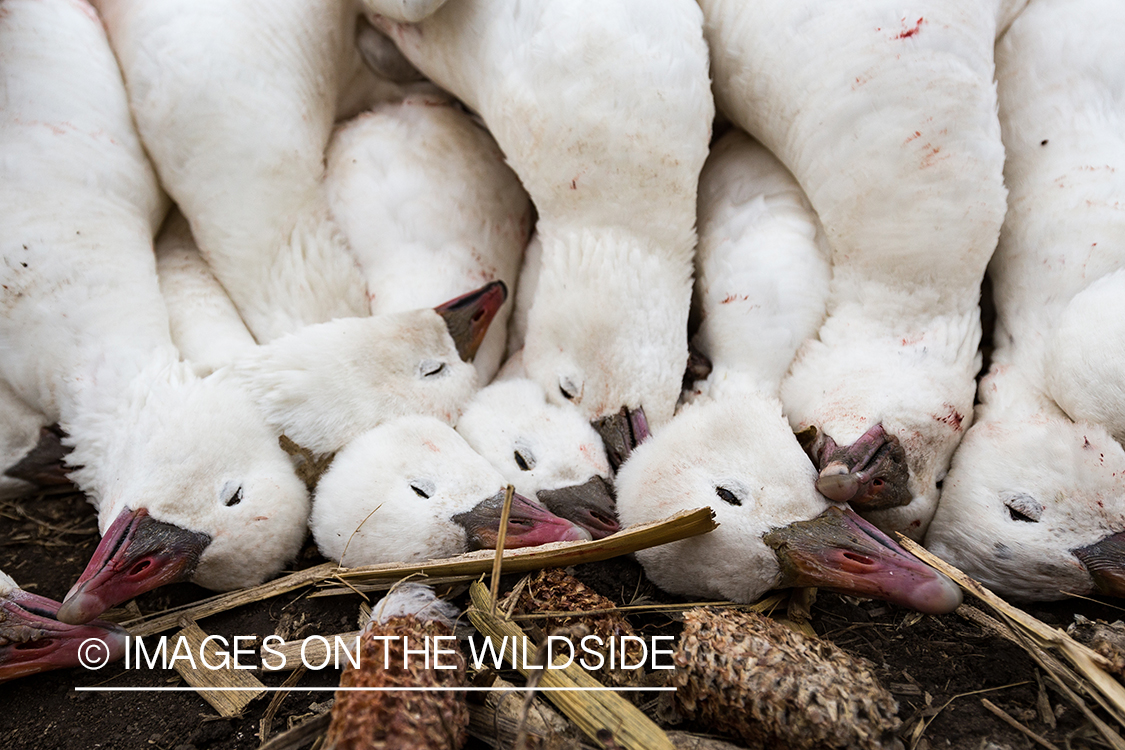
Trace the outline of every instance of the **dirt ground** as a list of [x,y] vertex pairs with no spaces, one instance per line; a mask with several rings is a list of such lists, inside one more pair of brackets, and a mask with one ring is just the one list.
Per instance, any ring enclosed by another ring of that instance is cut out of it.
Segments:
[[[922,616],[894,606],[821,592],[811,610],[816,631],[850,653],[871,660],[881,681],[898,699],[905,748],[1030,748],[1036,745],[981,706],[984,697],[1060,748],[1093,748],[1105,746],[1081,714],[1048,687],[1046,694],[1056,716],[1056,728],[1046,725],[1036,707],[1040,689],[1036,666],[1024,652],[955,614],[938,617]],[[0,748],[92,748],[172,750],[240,750],[259,747],[259,725],[276,693],[251,702],[239,718],[223,719],[195,693],[76,693],[76,686],[143,686],[184,685],[173,671],[124,669],[118,662],[95,672],[77,669],[37,675],[0,686]],[[93,511],[79,495],[61,495],[0,503],[0,566],[28,590],[61,600],[90,557],[98,539]],[[316,633],[337,633],[356,629],[359,596],[308,598],[307,591],[298,591],[200,621],[205,632],[227,636],[285,633],[290,640]],[[577,567],[576,576],[616,602],[676,601],[648,584],[640,567],[628,558]],[[1051,625],[1066,626],[1077,612],[1091,618],[1118,620],[1121,610],[1111,602],[1074,601],[1029,607],[1029,612]],[[332,693],[295,691],[282,698],[270,728],[273,736],[323,710]],[[185,583],[150,592],[136,600],[142,612],[150,613],[210,595],[200,588]],[[678,626],[674,616],[649,614],[631,619],[644,633],[676,633]],[[335,686],[338,671],[305,672],[299,687]],[[324,562],[309,545],[296,568]],[[279,685],[289,673],[259,674],[266,685]],[[470,747],[488,747],[478,739]]]

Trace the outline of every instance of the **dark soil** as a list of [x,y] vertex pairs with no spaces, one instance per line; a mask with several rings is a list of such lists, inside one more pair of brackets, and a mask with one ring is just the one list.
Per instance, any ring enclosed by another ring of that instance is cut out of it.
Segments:
[[[898,699],[906,748],[1030,748],[1036,745],[981,706],[985,697],[1030,729],[1060,747],[1091,748],[1104,746],[1082,715],[1048,687],[1047,694],[1058,720],[1056,729],[1044,723],[1036,709],[1040,690],[1036,666],[1022,650],[956,615],[921,616],[894,606],[821,592],[811,610],[816,632],[851,653],[871,660],[881,681]],[[125,670],[118,662],[95,672],[77,669],[35,675],[0,686],[0,748],[94,748],[172,750],[238,750],[260,746],[259,724],[276,693],[253,701],[239,718],[224,720],[196,693],[76,693],[76,686],[183,686],[178,673],[157,669]],[[0,504],[0,567],[28,590],[60,600],[83,569],[98,541],[93,511],[78,495],[57,495]],[[226,636],[283,634],[287,639],[348,631],[356,628],[359,598],[353,595],[311,599],[305,591],[298,591],[206,619],[199,624],[206,632]],[[675,600],[652,587],[634,561],[620,559],[576,568],[575,573],[584,582],[620,604]],[[1029,612],[1051,625],[1066,626],[1075,612],[1113,622],[1121,611],[1109,602],[1072,601],[1031,607]],[[315,714],[333,695],[297,691],[285,694],[271,726],[272,736]],[[146,614],[210,595],[202,589],[185,583],[150,592],[135,602]],[[649,614],[631,618],[644,633],[677,633],[678,625],[673,615]],[[305,672],[300,687],[335,686],[338,671]],[[324,562],[309,544],[297,568]],[[279,685],[290,673],[257,673],[265,685]],[[920,721],[926,726],[918,739]]]

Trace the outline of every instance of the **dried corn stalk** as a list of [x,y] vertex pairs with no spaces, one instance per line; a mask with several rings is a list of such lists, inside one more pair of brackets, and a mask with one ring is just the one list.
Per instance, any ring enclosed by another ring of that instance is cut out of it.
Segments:
[[739,737],[751,745],[784,748],[893,748],[900,724],[894,699],[878,682],[866,661],[852,657],[826,641],[806,637],[756,613],[702,608],[685,613],[685,627],[674,658],[677,669],[670,682],[677,687],[677,708],[687,717],[700,721],[710,728]]
[[[433,651],[434,637],[452,637],[452,618],[457,615],[427,587],[416,584],[406,584],[391,591],[372,611],[372,619],[360,638],[360,664],[358,668],[350,665],[341,676],[340,688],[385,688],[406,687],[457,688],[466,686],[465,662],[455,642],[449,641],[452,653],[442,657],[444,664],[456,663],[456,669],[437,669],[418,652],[424,647]],[[324,747],[328,750],[417,750],[459,748],[466,742],[469,714],[463,693],[442,691],[428,692],[372,692],[340,690],[336,693],[331,722]],[[385,642],[377,637],[390,637]]]

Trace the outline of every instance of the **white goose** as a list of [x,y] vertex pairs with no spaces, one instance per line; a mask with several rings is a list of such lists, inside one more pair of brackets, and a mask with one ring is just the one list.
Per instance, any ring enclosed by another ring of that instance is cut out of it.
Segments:
[[1017,599],[1058,599],[1070,594],[1105,593],[1125,597],[1125,452],[1120,443],[1123,412],[1114,405],[1121,387],[1120,366],[1108,373],[1105,358],[1121,352],[1119,298],[1106,293],[1119,283],[1125,268],[1125,243],[1119,205],[1125,198],[1125,55],[1115,31],[1125,25],[1125,8],[1111,0],[1034,0],[997,44],[997,75],[1010,201],[999,248],[990,268],[998,317],[992,368],[980,388],[979,418],[958,449],[926,542],[931,549],[999,593]]
[[[326,190],[331,211],[365,275],[371,314],[378,315],[430,307],[496,279],[513,289],[532,220],[530,200],[491,137],[444,94],[431,87],[414,91],[399,101],[381,103],[335,130],[327,152]],[[504,354],[506,325],[512,304],[504,304],[497,312],[473,360],[481,383],[488,383],[498,370]]]
[[254,584],[275,573],[299,548],[308,511],[307,494],[258,411],[234,384],[216,377],[200,379],[177,359],[155,271],[151,238],[167,207],[133,126],[119,69],[96,14],[85,2],[9,0],[0,19],[0,85],[6,93],[0,111],[0,225],[0,374],[27,404],[58,424],[69,435],[71,476],[97,506],[103,538],[90,565],[59,611],[60,620],[86,622],[109,606],[162,583],[189,578],[209,588],[226,589]]
[[523,360],[529,376],[541,384],[551,402],[574,401],[589,420],[603,420],[606,431],[628,431],[632,413],[642,409],[655,426],[665,423],[673,414],[687,357],[686,326],[690,301],[695,191],[713,116],[699,8],[685,0],[613,3],[541,1],[514,5],[500,0],[459,0],[447,3],[419,24],[399,24],[387,18],[373,18],[418,69],[481,115],[536,205],[543,260],[528,321]]
[[[309,527],[322,554],[347,566],[395,562],[413,562],[459,554],[474,549],[495,548],[499,530],[506,484],[498,472],[470,448],[451,427],[431,417],[415,416],[390,421],[361,435],[338,453],[318,485]],[[514,495],[507,529],[506,548],[532,546],[547,542],[590,539],[589,532],[552,514],[535,501]]]
[[[95,620],[85,625],[78,626],[62,623],[55,619],[60,603],[22,590],[11,577],[0,571],[0,682],[48,670],[85,665],[79,657],[100,659],[104,657],[108,661],[120,659],[125,653],[128,643],[128,632],[116,625],[102,620]],[[91,651],[81,652],[90,638],[101,640],[105,650],[101,652]]]
[[1004,215],[1003,157],[993,79],[993,47],[998,32],[1022,0],[916,2],[906,11],[893,0],[771,0],[749,4],[734,0],[702,0],[719,108],[777,155],[799,181],[822,223],[832,251],[833,272],[827,318],[817,337],[802,349],[781,392],[786,412],[795,429],[816,428],[808,449],[821,470],[817,485],[829,498],[851,501],[879,526],[920,540],[937,504],[938,488],[956,446],[972,418],[974,378],[979,368],[979,288]]
[[894,600],[925,611],[949,611],[960,602],[957,587],[898,550],[891,541],[854,515],[845,515],[837,508],[823,516],[829,505],[814,488],[815,472],[782,413],[778,390],[799,345],[814,333],[823,318],[829,279],[827,253],[815,216],[795,180],[773,156],[742,133],[734,130],[716,144],[701,176],[696,296],[703,318],[695,343],[712,360],[713,370],[696,395],[662,431],[637,447],[617,477],[619,515],[625,525],[654,521],[685,508],[713,506],[720,527],[709,534],[636,553],[648,576],[661,587],[678,594],[754,601],[771,587],[810,585]]

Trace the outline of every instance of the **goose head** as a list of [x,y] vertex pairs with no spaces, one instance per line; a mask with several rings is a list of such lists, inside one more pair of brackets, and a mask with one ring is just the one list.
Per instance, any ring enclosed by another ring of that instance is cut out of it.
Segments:
[[73,474],[81,487],[93,488],[103,537],[81,577],[68,594],[58,614],[59,620],[77,624],[89,621],[107,609],[163,584],[189,580],[211,589],[226,590],[255,585],[276,574],[298,552],[305,535],[309,504],[307,493],[275,436],[244,392],[221,371],[202,380],[194,376],[186,363],[175,363],[176,376],[142,386],[134,380],[132,397],[122,412],[103,417],[114,423],[99,433],[110,435],[102,445],[77,440],[69,461],[80,466]]
[[1072,421],[1052,409],[980,422],[971,429],[955,455],[938,509],[925,540],[929,549],[1001,595],[1022,600],[1054,600],[1073,594],[1106,594],[1125,597],[1125,451],[1102,426]]
[[583,527],[596,539],[616,532],[618,528],[609,462],[600,437],[575,407],[569,404],[550,404],[538,383],[525,378],[495,381],[478,393],[466,408],[457,425],[457,431],[475,451],[485,458],[523,496],[538,499],[553,513]]
[[[59,603],[20,589],[12,578],[0,571],[0,682],[44,671],[81,665],[80,657],[119,659],[124,655],[127,645],[128,632],[112,623],[99,620],[80,626],[65,624],[56,619]],[[80,650],[90,638],[99,639],[106,647],[103,652],[81,654]]]
[[[318,484],[309,527],[322,554],[347,566],[395,562],[411,562],[456,555],[475,549],[496,548],[506,485],[503,477],[444,422],[427,416],[409,416],[387,422],[359,436],[338,453]],[[589,533],[570,522],[553,515],[538,502],[514,495],[507,528],[505,548],[532,546],[548,542],[590,539]]]
[[700,400],[685,406],[660,434],[638,447],[617,478],[619,516],[625,525],[654,521],[681,510],[711,506],[720,525],[712,533],[637,552],[648,576],[659,586],[677,594],[728,598],[740,602],[754,601],[771,588],[792,586],[818,586],[859,596],[884,599],[928,613],[952,611],[960,602],[960,590],[948,579],[899,549],[894,543],[856,515],[826,503],[813,487],[814,471],[793,436],[776,399],[750,395],[722,400]]
[[632,448],[647,435],[650,424],[654,429],[671,419],[680,391],[688,356],[686,332],[691,290],[690,258],[684,263],[672,262],[657,251],[618,232],[583,230],[564,242],[541,224],[539,228],[542,248],[533,304],[528,312],[523,362],[529,377],[539,383],[551,404],[574,404],[603,436],[614,468],[624,462]]
[[274,426],[298,444],[316,453],[327,453],[340,448],[362,432],[392,417],[423,413],[453,423],[479,384],[471,361],[491,321],[508,294],[502,282],[492,283],[434,308],[362,318],[346,318],[309,326],[264,345],[234,364],[234,370]]
[[922,538],[937,505],[939,489],[953,453],[973,418],[974,373],[979,369],[979,320],[960,320],[936,325],[914,338],[894,338],[877,333],[846,310],[827,320],[818,340],[805,342],[789,377],[782,383],[782,398],[793,427],[819,471],[815,487],[831,501],[846,502],[886,532],[897,531],[917,540]]

